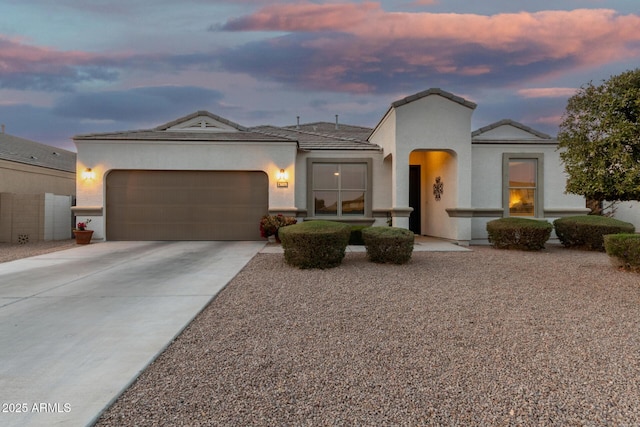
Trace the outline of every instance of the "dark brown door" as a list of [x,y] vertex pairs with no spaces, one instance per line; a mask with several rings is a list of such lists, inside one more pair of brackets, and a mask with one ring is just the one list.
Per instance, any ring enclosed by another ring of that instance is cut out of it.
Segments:
[[409,206],[413,208],[413,210],[410,214],[409,221],[409,229],[420,236],[421,232],[421,165],[410,165],[409,190]]

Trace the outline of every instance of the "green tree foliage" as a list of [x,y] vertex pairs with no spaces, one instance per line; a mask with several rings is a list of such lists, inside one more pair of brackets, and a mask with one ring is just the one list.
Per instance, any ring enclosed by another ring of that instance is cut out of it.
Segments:
[[558,137],[561,158],[569,177],[566,188],[567,192],[582,195],[598,201],[607,200],[615,201],[640,200],[640,68],[610,78],[597,87],[592,82],[580,88],[569,100]]

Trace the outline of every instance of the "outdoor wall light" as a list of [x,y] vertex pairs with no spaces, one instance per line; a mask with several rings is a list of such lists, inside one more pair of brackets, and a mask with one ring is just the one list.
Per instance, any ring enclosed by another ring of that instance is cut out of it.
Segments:
[[282,188],[288,188],[288,183],[287,181],[288,175],[284,169],[280,169],[280,170],[277,175],[277,187]]
[[95,172],[90,168],[86,168],[82,173],[82,179],[85,180],[91,180],[95,179]]

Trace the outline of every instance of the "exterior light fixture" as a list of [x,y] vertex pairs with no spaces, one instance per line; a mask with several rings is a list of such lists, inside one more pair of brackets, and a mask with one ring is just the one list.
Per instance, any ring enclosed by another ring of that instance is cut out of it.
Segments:
[[82,173],[82,179],[85,180],[91,180],[95,179],[95,172],[90,168],[86,168]]
[[287,180],[288,176],[285,170],[281,168],[277,175],[277,187],[280,188],[288,188],[288,182]]

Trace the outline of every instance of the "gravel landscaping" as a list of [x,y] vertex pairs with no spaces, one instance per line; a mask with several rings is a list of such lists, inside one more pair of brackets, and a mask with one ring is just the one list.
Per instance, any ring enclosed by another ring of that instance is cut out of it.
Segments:
[[54,241],[49,241],[33,242],[22,244],[0,243],[0,263],[19,259],[32,256],[40,255],[65,249],[69,249],[75,247],[76,245],[75,239],[66,239],[68,240]]
[[538,253],[496,250],[488,247],[474,247],[472,252],[416,252],[408,265],[379,265],[368,262],[364,253],[348,253],[341,267],[328,270],[299,270],[286,265],[281,254],[258,254],[96,423],[100,426],[147,425],[466,425],[640,425],[640,275],[613,269],[606,254],[568,250],[550,244],[548,249]]

